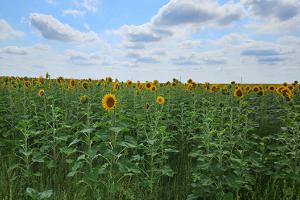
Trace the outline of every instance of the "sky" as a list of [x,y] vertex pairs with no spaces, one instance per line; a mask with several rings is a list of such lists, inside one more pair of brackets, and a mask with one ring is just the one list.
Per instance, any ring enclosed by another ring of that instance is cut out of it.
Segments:
[[0,5],[0,76],[27,76],[32,77],[45,76],[47,71],[54,78],[60,76],[71,78],[88,78],[99,79],[109,76],[124,81],[130,79],[135,81],[139,80],[143,81],[156,79],[162,82],[177,78],[185,82],[189,77],[198,82],[226,82],[235,81],[245,83],[274,83],[291,82],[300,78],[300,0],[145,0],[16,0],[1,0]]

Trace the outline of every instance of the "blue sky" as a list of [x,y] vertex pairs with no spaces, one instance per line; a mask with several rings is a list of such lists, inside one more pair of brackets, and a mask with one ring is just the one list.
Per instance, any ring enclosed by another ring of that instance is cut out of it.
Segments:
[[247,82],[251,83],[256,82],[278,83],[297,80],[300,76],[300,0],[294,0],[162,0],[67,0],[63,1],[55,0],[13,0],[1,2],[0,10],[0,75],[29,76],[39,76],[49,72],[53,77],[62,76],[72,78],[90,78],[99,79],[107,76],[111,76],[120,80],[157,80],[166,81],[176,77],[184,81],[190,77],[199,82],[228,82],[232,80]]

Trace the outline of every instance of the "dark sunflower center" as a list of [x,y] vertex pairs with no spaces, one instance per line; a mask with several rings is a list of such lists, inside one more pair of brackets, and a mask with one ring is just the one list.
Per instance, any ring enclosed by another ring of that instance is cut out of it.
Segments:
[[242,96],[242,91],[240,90],[239,89],[236,93],[237,96],[240,97]]
[[107,100],[107,105],[110,109],[111,108],[114,106],[115,102],[115,100],[111,97],[110,96]]

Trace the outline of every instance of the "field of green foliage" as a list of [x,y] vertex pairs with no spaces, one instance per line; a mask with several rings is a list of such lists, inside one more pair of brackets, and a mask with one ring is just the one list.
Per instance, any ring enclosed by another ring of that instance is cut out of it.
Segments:
[[226,90],[219,88],[212,90],[210,84],[198,84],[190,81],[186,84],[175,81],[162,84],[157,81],[144,83],[118,82],[108,78],[104,80],[76,80],[40,78],[36,79],[9,77],[0,77],[0,200],[48,199],[53,200],[201,200],[255,200],[264,199],[281,200],[300,199],[300,92],[298,83],[274,86],[276,91],[271,93],[266,85],[260,85],[260,92],[250,92],[242,85],[232,83],[226,85]]

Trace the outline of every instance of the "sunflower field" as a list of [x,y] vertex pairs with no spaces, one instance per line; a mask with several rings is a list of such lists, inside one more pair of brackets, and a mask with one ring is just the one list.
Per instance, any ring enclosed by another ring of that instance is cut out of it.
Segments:
[[194,200],[200,199],[241,200],[271,199],[276,200],[300,199],[300,90],[298,82],[278,84],[240,84],[233,82],[226,84],[195,83],[191,78],[185,84],[176,79],[163,84],[156,80],[149,82],[120,82],[109,77],[99,80],[83,80],[59,78],[51,79],[47,73],[46,78],[10,77],[0,77],[0,200],[50,199],[55,200]]

